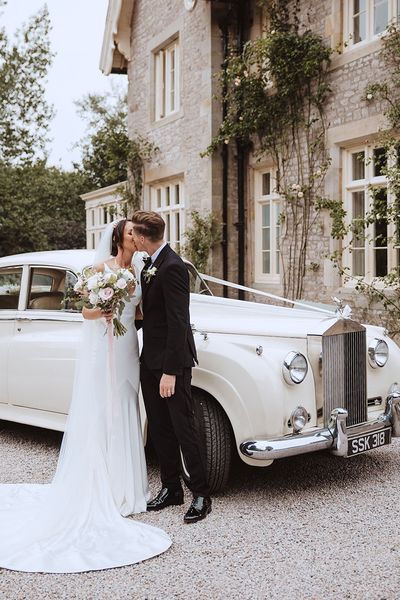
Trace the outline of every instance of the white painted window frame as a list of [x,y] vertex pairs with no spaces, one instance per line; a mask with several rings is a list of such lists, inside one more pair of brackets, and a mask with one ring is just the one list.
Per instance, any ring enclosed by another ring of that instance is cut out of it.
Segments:
[[[366,39],[358,42],[354,42],[353,28],[354,0],[344,0],[343,5],[343,17],[344,21],[343,32],[343,39],[346,44],[344,51],[349,50],[355,47],[359,47],[379,38],[385,33],[385,31],[375,34],[374,31],[374,12],[375,0],[366,0]],[[388,24],[397,22],[397,4],[398,0],[388,0]]]
[[[255,245],[255,283],[279,284],[281,280],[281,276],[276,267],[276,256],[279,251],[280,243],[280,234],[278,239],[276,225],[271,225],[277,221],[281,206],[281,196],[277,193],[276,170],[273,166],[255,172],[254,188],[255,194],[255,233],[254,237]],[[271,206],[270,217],[270,250],[271,258],[270,263],[271,269],[270,273],[263,273],[263,240],[262,207],[268,204]],[[270,194],[262,195],[263,175],[269,173],[270,175]],[[279,254],[279,264],[281,268],[281,259]]]
[[[180,107],[180,52],[179,39],[178,37],[168,43],[168,44],[154,52],[154,99],[155,121],[160,121],[165,118],[178,112]],[[172,72],[173,74],[173,82],[172,79]]]
[[[169,180],[151,184],[150,187],[150,199],[151,209],[161,215],[166,223],[165,239],[175,251],[179,253],[184,243],[185,221],[185,213],[184,190],[183,179],[175,178]],[[178,186],[179,192],[179,201],[176,203],[176,190]],[[177,220],[179,224],[179,233],[177,230]],[[168,202],[168,188],[169,190],[169,205]]]
[[[387,189],[387,181],[385,176],[374,176],[373,170],[374,166],[373,159],[373,152],[375,148],[380,148],[379,144],[354,147],[343,150],[343,200],[344,208],[347,214],[346,219],[347,224],[351,223],[353,216],[353,192],[363,191],[365,195],[365,201],[364,206],[367,211],[370,209],[372,199],[369,186],[379,187]],[[375,254],[374,256],[375,246],[370,242],[374,235],[374,224],[370,224],[365,230],[364,256],[365,270],[365,275],[360,277],[353,276],[353,270],[352,253],[350,250],[352,238],[352,233],[347,234],[344,239],[343,266],[352,277],[344,282],[345,287],[355,287],[359,279],[370,283],[375,277]],[[387,250],[387,272],[390,272],[397,264],[397,250],[393,243],[395,232],[394,224],[389,222],[387,234],[389,239]],[[365,166],[364,179],[356,180],[352,180],[352,154],[365,152]],[[394,199],[392,194],[387,191],[387,199],[388,205],[392,203]]]

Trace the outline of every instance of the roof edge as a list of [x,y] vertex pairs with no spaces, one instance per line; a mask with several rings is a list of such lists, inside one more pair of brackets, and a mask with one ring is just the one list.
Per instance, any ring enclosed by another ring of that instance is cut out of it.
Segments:
[[102,45],[99,67],[102,72],[106,75],[113,73],[126,73],[127,64],[131,58],[130,40],[131,30],[131,24],[135,0],[109,0]]

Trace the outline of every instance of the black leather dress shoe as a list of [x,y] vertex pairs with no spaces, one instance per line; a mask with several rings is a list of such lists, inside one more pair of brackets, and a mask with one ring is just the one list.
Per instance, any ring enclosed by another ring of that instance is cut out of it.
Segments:
[[211,512],[212,501],[211,503],[211,497],[195,496],[187,512],[184,517],[184,523],[193,523],[203,519]]
[[183,498],[183,490],[170,490],[167,488],[162,488],[156,497],[147,503],[147,511],[155,511],[160,510],[168,506],[175,505],[182,505],[184,501]]

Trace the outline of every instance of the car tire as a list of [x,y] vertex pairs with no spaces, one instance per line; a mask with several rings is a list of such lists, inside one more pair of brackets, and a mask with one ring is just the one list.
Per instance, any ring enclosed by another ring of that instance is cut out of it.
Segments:
[[[198,417],[199,431],[203,444],[205,454],[204,459],[206,467],[206,472],[211,494],[219,492],[225,487],[229,477],[232,457],[232,435],[230,423],[225,413],[222,408],[215,399],[205,392],[197,388],[193,388],[192,392],[198,408]],[[190,488],[190,477],[185,465],[184,458],[181,451],[181,456],[182,476],[187,486]]]

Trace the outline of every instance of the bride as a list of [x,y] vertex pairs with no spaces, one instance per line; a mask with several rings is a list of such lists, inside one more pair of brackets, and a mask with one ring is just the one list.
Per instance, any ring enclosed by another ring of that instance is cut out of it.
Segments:
[[139,382],[139,358],[137,334],[134,323],[136,307],[141,300],[140,271],[143,265],[142,255],[136,251],[132,235],[133,227],[130,221],[123,219],[107,226],[96,253],[95,262],[97,269],[111,271],[124,267],[132,267],[138,282],[130,301],[126,303],[121,319],[128,331],[124,336],[112,339],[113,351],[109,350],[107,336],[104,335],[109,315],[105,315],[98,309],[85,309],[82,337],[77,359],[72,400],[55,476],[51,484],[0,484],[0,567],[29,572],[69,573],[110,568],[136,563],[164,552],[172,543],[165,531],[125,517],[133,513],[144,512],[149,498],[145,460],[140,423],[138,400]]

